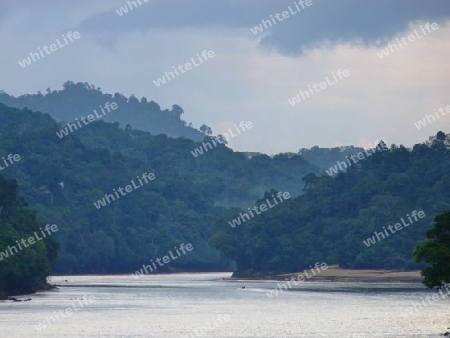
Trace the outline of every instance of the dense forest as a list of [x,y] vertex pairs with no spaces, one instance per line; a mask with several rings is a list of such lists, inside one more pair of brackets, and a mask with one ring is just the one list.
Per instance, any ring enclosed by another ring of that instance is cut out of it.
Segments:
[[[143,264],[182,243],[192,243],[195,250],[159,271],[212,271],[237,265],[237,271],[288,272],[300,270],[318,261],[354,268],[414,269],[420,267],[413,260],[413,248],[424,239],[432,217],[450,207],[449,176],[449,137],[442,132],[411,149],[393,145],[386,151],[378,151],[333,177],[324,173],[324,169],[361,150],[355,147],[302,149],[298,154],[289,153],[272,156],[256,153],[235,152],[222,143],[202,155],[194,156],[192,151],[206,142],[218,141],[207,129],[196,132],[203,137],[199,142],[186,137],[173,138],[163,134],[156,135],[116,122],[96,121],[62,138],[56,134],[65,126],[46,113],[8,107],[0,103],[0,156],[19,154],[21,159],[1,171],[6,178],[17,180],[17,189],[31,210],[47,222],[58,225],[58,231],[52,236],[60,245],[55,267],[57,273],[114,273],[135,271]],[[99,209],[93,204],[114,190],[123,187],[144,173],[153,173],[156,178],[142,188]],[[424,212],[426,216],[401,232],[367,246],[363,243],[390,224],[394,224],[414,210]],[[231,221],[250,208],[278,196],[278,192],[288,192],[291,198],[235,227],[230,226]],[[82,97],[98,95],[97,103],[105,99],[99,89],[67,83],[61,92],[49,92],[41,102],[48,102],[79,89]],[[51,104],[53,110],[61,112],[72,109],[65,106],[72,98],[63,104],[57,100]],[[47,262],[52,262],[56,257],[53,246]],[[31,96],[26,95],[16,100],[22,104]],[[73,108],[72,114],[79,113],[81,108]]]
[[[239,226],[231,227],[227,222],[238,217],[243,210],[232,210],[216,223],[216,230],[211,242],[228,258],[235,260],[238,265],[238,273],[299,271],[318,261],[324,261],[330,264],[338,264],[342,267],[359,268],[416,269],[420,266],[415,263],[412,253],[416,245],[426,239],[426,232],[434,216],[450,208],[450,137],[440,132],[423,144],[417,144],[411,149],[394,145],[387,151],[380,151],[350,167],[346,173],[340,173],[334,178],[324,175],[319,177],[313,174],[305,176],[305,193],[297,198],[288,200]],[[425,217],[398,232],[380,240],[368,246],[363,242],[389,226],[399,222],[414,210],[425,212]],[[271,196],[267,195],[260,203]]]
[[[7,180],[0,174],[0,297],[1,299],[8,295],[17,294],[30,293],[47,287],[46,278],[51,272],[56,259],[57,251],[57,244],[54,238],[48,235],[53,231],[45,232],[45,223],[37,217],[35,213],[26,208],[26,204],[19,196],[17,192],[17,183],[13,180]],[[21,241],[25,239],[25,244]]]
[[[298,155],[280,155],[272,157],[262,155],[251,157],[235,152],[223,145],[195,158],[190,152],[201,144],[185,138],[170,138],[164,135],[155,136],[129,127],[122,129],[118,123],[95,122],[61,139],[55,134],[62,127],[48,115],[4,106],[0,104],[0,154],[19,154],[22,160],[4,170],[4,175],[18,180],[20,191],[29,205],[43,218],[58,225],[60,229],[54,236],[61,245],[56,266],[56,272],[73,273],[89,272],[106,273],[134,271],[150,259],[182,243],[192,243],[195,249],[191,254],[174,261],[169,268],[178,269],[203,270],[224,269],[225,262],[218,251],[208,244],[213,222],[227,210],[228,206],[245,206],[253,204],[268,188],[287,189],[293,193],[301,193],[304,183],[302,177],[311,172],[319,172],[317,168]],[[156,179],[142,188],[100,209],[92,204],[117,187],[124,187],[133,179],[146,172],[154,172]]]

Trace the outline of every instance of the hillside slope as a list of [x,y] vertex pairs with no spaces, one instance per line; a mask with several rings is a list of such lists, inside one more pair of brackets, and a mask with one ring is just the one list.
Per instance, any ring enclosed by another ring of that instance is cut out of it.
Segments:
[[[316,262],[324,262],[350,268],[419,269],[412,256],[414,247],[426,238],[426,231],[435,215],[450,207],[450,136],[440,132],[424,144],[417,144],[411,149],[394,145],[387,151],[380,151],[350,167],[346,173],[341,173],[336,177],[308,175],[305,179],[307,189],[306,193],[294,199],[287,200],[270,210],[234,228],[230,226],[228,222],[239,217],[239,211],[229,213],[216,223],[216,230],[211,242],[227,257],[237,261],[238,271],[291,272],[299,271]],[[423,212],[424,218],[417,217],[418,212]],[[271,196],[267,195],[260,203]]]
[[[266,188],[282,188],[289,187],[300,192],[303,186],[302,177],[318,169],[299,156],[289,157],[281,155],[275,157],[261,156],[251,159],[222,145],[198,157],[194,157],[190,152],[201,144],[185,138],[172,139],[164,135],[153,136],[148,133],[129,128],[121,129],[118,123],[95,122],[60,139],[57,134],[61,127],[49,115],[7,107],[0,104],[0,154],[19,154],[22,160],[4,170],[4,175],[18,180],[20,190],[28,204],[48,221],[61,226],[55,237],[61,245],[57,266],[57,272],[90,272],[105,273],[133,271],[182,243],[191,243],[195,248],[189,255],[183,256],[160,270],[169,269],[212,270],[222,268],[224,263],[217,250],[211,247],[208,243],[214,221],[226,210],[224,206],[232,205],[245,206],[261,196]],[[156,178],[127,194],[101,207],[98,201],[131,184],[132,180],[138,181],[145,174],[153,173]]]

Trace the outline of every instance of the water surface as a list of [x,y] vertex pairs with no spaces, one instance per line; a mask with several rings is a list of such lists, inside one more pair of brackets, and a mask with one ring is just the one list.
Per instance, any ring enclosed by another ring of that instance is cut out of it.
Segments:
[[[450,300],[441,298],[407,316],[402,315],[414,302],[419,304],[421,298],[434,294],[418,284],[386,284],[306,282],[270,298],[266,294],[281,282],[271,281],[235,281],[223,280],[231,273],[208,273],[200,274],[148,275],[135,280],[130,275],[110,276],[60,276],[51,278],[51,282],[60,285],[58,290],[31,295],[32,301],[20,303],[0,300],[0,337],[212,337],[416,337],[437,337],[446,331],[450,314]],[[35,327],[52,314],[56,322],[38,331]],[[55,312],[75,307],[79,309],[63,318],[56,319]],[[95,302],[90,305],[86,299],[90,296],[95,298]]]

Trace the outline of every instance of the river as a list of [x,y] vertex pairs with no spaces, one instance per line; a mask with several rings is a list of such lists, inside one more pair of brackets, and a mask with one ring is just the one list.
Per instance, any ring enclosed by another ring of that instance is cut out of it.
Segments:
[[450,297],[425,301],[426,306],[413,310],[412,303],[422,304],[420,300],[435,293],[418,284],[385,284],[318,282],[303,282],[269,298],[267,292],[274,289],[279,281],[229,281],[230,273],[201,273],[194,274],[148,275],[135,279],[130,275],[106,276],[53,276],[50,283],[61,285],[57,290],[31,295],[32,300],[27,302],[0,301],[0,337],[190,337],[391,337],[437,337],[446,331],[450,314]]

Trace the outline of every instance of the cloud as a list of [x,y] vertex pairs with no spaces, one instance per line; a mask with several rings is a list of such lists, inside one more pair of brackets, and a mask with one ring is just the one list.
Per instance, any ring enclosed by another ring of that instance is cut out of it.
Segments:
[[[307,50],[323,44],[361,43],[369,45],[392,38],[397,33],[407,28],[411,21],[435,21],[441,23],[450,17],[450,2],[443,0],[401,0],[397,1],[385,0],[370,1],[352,0],[312,0],[312,5],[276,24],[261,39],[262,48],[274,49],[280,53],[292,55],[301,55]],[[110,35],[119,35],[129,32],[159,30],[205,29],[239,30],[249,37],[254,36],[249,29],[261,24],[262,20],[269,20],[271,15],[287,11],[289,5],[296,12],[294,1],[288,0],[273,1],[269,0],[226,0],[222,1],[198,0],[167,0],[163,2],[156,1],[144,3],[120,18],[114,10],[93,16],[85,20],[81,26],[90,31],[108,35],[110,43],[117,40]]]
[[442,0],[430,0],[426,2],[422,0],[400,1],[383,0],[371,1],[349,0],[342,1],[326,0],[313,1],[311,8],[307,8],[293,17],[277,25],[272,34],[262,40],[263,46],[270,46],[282,53],[291,54],[300,54],[307,50],[326,43],[334,45],[349,43],[363,44],[367,46],[375,44],[379,41],[385,41],[407,28],[410,22],[419,20],[443,22],[450,17],[450,3]]
[[[0,24],[10,17],[15,17],[14,29],[22,34],[33,33],[40,30],[60,33],[62,27],[70,25],[86,35],[90,35],[101,46],[113,49],[121,36],[136,33],[146,33],[157,30],[174,31],[198,29],[198,30],[237,31],[239,35],[258,40],[261,48],[292,56],[302,55],[307,51],[324,44],[333,45],[349,43],[371,45],[386,41],[407,28],[410,22],[417,20],[443,22],[450,17],[450,3],[446,0],[383,0],[371,1],[349,0],[311,0],[312,5],[276,24],[261,36],[255,37],[250,29],[260,24],[264,20],[269,20],[271,15],[287,11],[289,6],[295,11],[297,2],[292,0],[280,0],[275,2],[271,0],[225,0],[221,1],[199,0],[174,0],[156,1],[136,0],[132,1],[112,0],[106,3],[102,0],[82,0],[70,3],[52,0],[41,3],[30,0],[24,0],[18,3],[8,3],[2,10],[0,17]],[[117,15],[116,10],[134,2],[138,5],[123,16]]]

